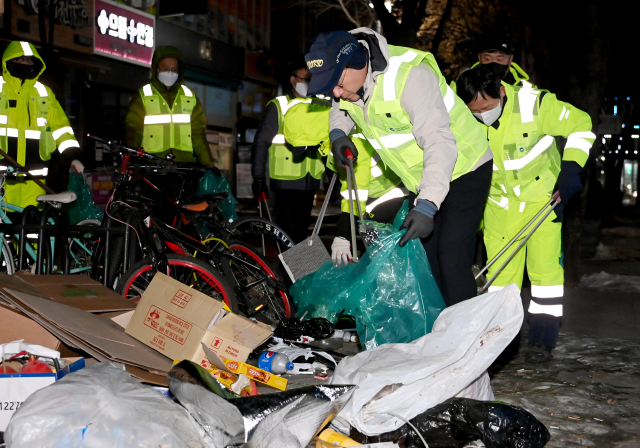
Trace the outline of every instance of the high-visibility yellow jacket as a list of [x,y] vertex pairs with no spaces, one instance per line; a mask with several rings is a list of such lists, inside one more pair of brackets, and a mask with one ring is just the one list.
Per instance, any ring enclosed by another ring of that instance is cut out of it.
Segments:
[[[40,83],[38,78],[46,68],[44,62],[33,45],[26,42],[15,41],[10,43],[3,55],[2,63],[3,71],[0,81],[0,148],[34,175],[45,178],[48,172],[48,162],[56,149],[62,153],[71,148],[80,148],[64,111],[50,88]],[[44,191],[32,182],[22,179],[18,181],[7,181],[5,201],[22,207],[36,203],[35,197]],[[36,78],[23,80],[13,77],[7,69],[6,62],[22,56],[31,56],[38,59],[42,64],[42,69]],[[0,160],[1,169],[5,169],[10,163]]]

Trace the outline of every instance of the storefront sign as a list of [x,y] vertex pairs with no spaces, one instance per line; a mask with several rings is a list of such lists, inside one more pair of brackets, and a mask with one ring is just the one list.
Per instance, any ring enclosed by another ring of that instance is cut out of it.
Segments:
[[95,30],[94,34],[95,52],[101,55],[118,59],[145,66],[151,65],[155,42],[155,16],[143,13],[132,8],[102,0],[95,0]]

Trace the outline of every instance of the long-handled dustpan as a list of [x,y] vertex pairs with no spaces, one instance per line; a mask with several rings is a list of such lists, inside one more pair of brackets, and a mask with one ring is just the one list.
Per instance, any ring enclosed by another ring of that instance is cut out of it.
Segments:
[[334,173],[319,215],[311,236],[284,252],[278,256],[286,271],[294,283],[299,279],[307,275],[316,271],[322,264],[331,259],[330,255],[321,240],[318,234],[328,206],[330,196],[336,181],[337,175],[338,174]]
[[545,215],[535,225],[532,229],[503,263],[500,267],[482,287],[478,289],[478,295],[485,293],[493,282],[530,238],[546,219],[561,201],[558,191],[556,192],[546,205],[522,228],[514,238],[510,240],[500,252],[491,260],[487,264],[475,277],[477,281],[518,239],[522,235],[532,226],[541,215]]

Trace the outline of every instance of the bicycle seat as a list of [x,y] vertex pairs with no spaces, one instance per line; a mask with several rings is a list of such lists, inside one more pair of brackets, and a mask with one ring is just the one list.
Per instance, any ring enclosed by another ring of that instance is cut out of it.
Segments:
[[204,211],[208,208],[209,204],[203,201],[201,202],[189,204],[181,204],[181,208],[185,210],[194,211]]
[[45,202],[54,203],[52,202],[67,204],[73,202],[77,199],[76,193],[69,191],[65,191],[58,194],[50,194],[40,195],[35,199],[39,202]]

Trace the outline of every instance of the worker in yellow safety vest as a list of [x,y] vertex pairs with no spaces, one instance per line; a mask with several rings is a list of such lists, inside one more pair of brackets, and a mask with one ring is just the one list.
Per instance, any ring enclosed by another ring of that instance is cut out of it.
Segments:
[[[561,236],[563,209],[571,197],[582,189],[580,174],[589,157],[589,152],[595,139],[590,116],[571,104],[558,100],[555,94],[530,87],[512,86],[503,81],[490,68],[478,67],[463,73],[458,79],[458,93],[485,130],[494,154],[493,174],[490,191],[484,214],[484,239],[489,260],[495,257],[518,232],[544,208],[556,190],[561,201],[499,275],[488,290],[496,291],[514,282],[521,289],[525,264],[531,284],[532,300],[529,307],[529,350],[525,358],[531,362],[548,361],[557,342],[560,321],[563,314],[564,271],[561,261]],[[488,275],[492,276],[513,252],[513,248],[503,254],[489,270]],[[554,136],[566,138],[565,150],[559,151]]]
[[[409,193],[410,210],[402,225],[407,231],[399,243],[402,247],[411,239],[421,238],[432,270],[447,306],[476,296],[477,288],[471,271],[476,236],[490,184],[492,167],[492,154],[482,129],[466,107],[447,84],[432,54],[420,50],[389,45],[383,36],[368,28],[357,28],[349,32],[341,31],[323,32],[316,38],[305,58],[312,75],[309,94],[331,94],[335,97],[329,117],[333,156],[341,167],[345,166],[347,149],[358,159],[359,151],[349,135],[355,124],[386,167],[398,176]],[[359,195],[361,201],[367,200],[364,190]]]
[[163,158],[170,153],[174,156],[174,162],[197,162],[212,169],[216,174],[220,173],[213,165],[206,137],[206,119],[202,105],[195,93],[183,83],[186,68],[180,50],[171,46],[163,46],[156,49],[153,56],[151,72],[151,82],[140,89],[138,94],[133,95],[125,120],[125,140],[127,145],[134,148],[142,148],[148,153]]
[[[46,66],[33,44],[27,42],[13,41],[8,46],[3,55],[2,64],[3,72],[0,81],[0,148],[28,171],[31,175],[45,182],[48,172],[48,162],[57,150],[65,155],[63,160],[69,160],[79,152],[79,145],[65,113],[51,89],[38,81]],[[4,201],[23,207],[37,204],[36,197],[46,192],[22,173],[15,176],[9,176],[4,186],[5,190]],[[12,171],[12,165],[7,161],[0,159],[0,172],[5,173]]]
[[[328,112],[331,104],[325,100],[321,102],[307,97],[308,85],[310,78],[309,70],[302,64],[293,68],[288,81],[293,89],[291,93],[279,96],[269,102],[266,107],[254,138],[251,157],[254,197],[259,198],[262,194],[269,197],[269,188],[275,193],[276,205],[276,223],[296,242],[300,242],[307,237],[315,193],[320,187],[320,180],[325,168],[320,150],[323,140],[328,146]],[[298,141],[310,140],[317,144],[310,146],[297,146]],[[285,134],[289,135],[289,141],[285,138]]]

